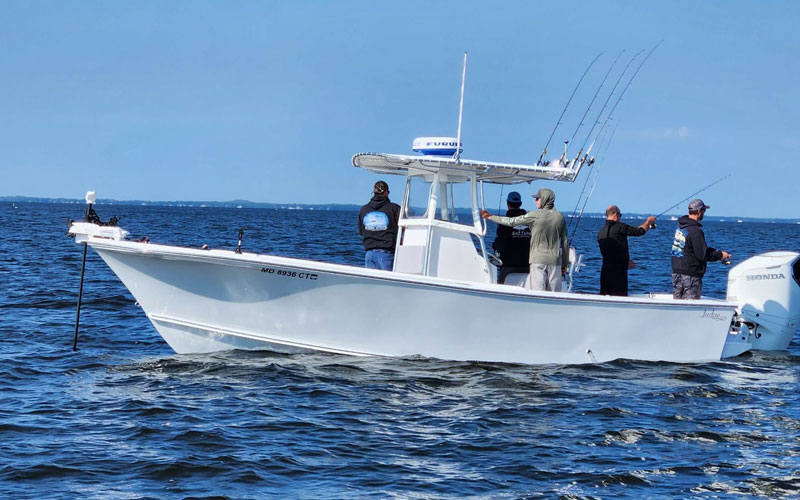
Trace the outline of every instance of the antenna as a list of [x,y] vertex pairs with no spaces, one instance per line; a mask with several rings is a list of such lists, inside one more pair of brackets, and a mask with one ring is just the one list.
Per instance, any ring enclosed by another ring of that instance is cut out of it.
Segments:
[[461,134],[463,111],[464,92],[465,86],[465,82],[467,59],[467,53],[465,50],[464,55],[462,74],[459,111],[458,125],[457,138],[456,151],[454,155],[454,159],[458,162],[460,158],[461,146]]

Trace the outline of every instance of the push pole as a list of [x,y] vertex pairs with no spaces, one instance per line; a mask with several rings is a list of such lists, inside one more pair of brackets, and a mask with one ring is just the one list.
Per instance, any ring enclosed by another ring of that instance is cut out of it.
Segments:
[[[79,326],[80,312],[81,305],[85,271],[85,265],[88,246],[88,242],[83,242],[83,252],[80,282],[79,289],[79,293],[76,311],[76,317],[73,344],[73,351],[77,351],[77,346]],[[89,215],[92,209],[92,205],[95,201],[95,191],[88,191],[85,198],[87,205],[85,220],[89,222]]]
[[84,283],[85,265],[88,245],[85,241],[83,244],[83,256],[82,261],[80,282],[79,289],[79,293],[77,305],[75,326],[73,346],[73,351],[77,351],[78,332],[79,328],[80,311],[82,299],[83,283]]

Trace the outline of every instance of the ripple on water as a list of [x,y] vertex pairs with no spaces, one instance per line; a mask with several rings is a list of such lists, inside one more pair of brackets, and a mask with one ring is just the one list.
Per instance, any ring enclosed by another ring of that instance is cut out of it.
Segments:
[[[0,489],[10,498],[71,497],[91,498],[200,497],[261,498],[265,497],[538,498],[668,498],[745,496],[794,497],[800,489],[800,434],[800,354],[795,343],[784,353],[753,353],[723,362],[688,365],[621,360],[597,365],[549,366],[453,362],[413,357],[401,359],[361,358],[325,354],[297,355],[244,351],[188,356],[174,354],[159,337],[127,291],[94,253],[89,252],[78,351],[71,351],[81,251],[63,236],[63,218],[80,216],[72,205],[27,205],[12,217],[0,206],[0,226],[20,235],[32,230],[38,238],[0,238],[0,275],[6,290],[0,299]],[[364,253],[352,229],[354,213],[295,211],[129,207],[103,207],[101,216],[120,215],[135,236],[193,247],[206,243],[218,248],[233,248],[239,227],[247,227],[246,248],[288,256],[316,256],[331,262],[359,265]],[[776,241],[786,248],[800,248],[800,232],[771,225],[760,239],[750,238],[742,226],[709,223],[707,236],[741,257],[768,250]],[[632,288],[644,290],[668,287],[668,259],[657,258],[669,245],[667,232],[638,240],[631,250],[643,266],[631,275]],[[595,293],[600,259],[588,258],[577,290]],[[596,228],[587,223],[575,236],[575,243],[592,257]],[[724,296],[725,275],[712,268],[705,285],[711,295]]]

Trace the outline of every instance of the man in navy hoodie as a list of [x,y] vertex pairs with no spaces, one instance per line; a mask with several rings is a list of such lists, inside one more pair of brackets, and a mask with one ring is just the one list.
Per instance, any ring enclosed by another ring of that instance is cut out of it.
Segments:
[[727,252],[707,246],[702,226],[699,221],[703,219],[705,211],[710,208],[700,199],[694,199],[688,204],[689,214],[678,219],[679,228],[676,230],[671,253],[672,277],[674,288],[673,297],[677,299],[700,299],[702,294],[702,280],[708,261],[727,261],[732,256]]
[[[498,225],[495,239],[491,247],[498,253],[503,263],[499,271],[497,283],[502,285],[509,274],[514,273],[529,274],[529,255],[531,232],[530,228],[526,225],[513,227]],[[514,217],[526,214],[526,210],[521,208],[522,200],[520,193],[512,190],[508,195],[506,217]]]
[[383,181],[377,181],[374,185],[372,199],[365,205],[361,207],[358,217],[359,233],[362,237],[365,250],[365,267],[371,269],[392,270],[400,210],[400,206],[390,201],[388,184]]

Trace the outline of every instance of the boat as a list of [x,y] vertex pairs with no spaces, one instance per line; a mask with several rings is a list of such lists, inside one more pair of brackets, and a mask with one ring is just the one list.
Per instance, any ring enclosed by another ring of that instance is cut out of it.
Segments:
[[412,142],[413,154],[355,153],[351,165],[378,174],[403,176],[405,184],[392,272],[310,260],[234,250],[190,248],[144,241],[131,241],[125,229],[89,216],[96,195],[87,192],[87,219],[70,223],[69,233],[77,243],[93,249],[130,291],[154,327],[177,354],[204,353],[235,349],[266,349],[287,353],[322,352],[359,356],[424,357],[452,360],[534,364],[573,364],[605,362],[621,358],[646,361],[697,362],[715,361],[754,349],[786,349],[800,320],[800,255],[795,252],[773,252],[744,261],[730,271],[727,299],[674,300],[670,294],[656,293],[617,297],[572,292],[572,283],[581,270],[582,256],[572,247],[564,292],[536,291],[525,288],[526,275],[508,275],[505,285],[495,283],[501,261],[486,248],[483,189],[486,184],[510,185],[537,182],[573,183],[585,165],[592,165],[591,147],[573,157],[564,154],[559,160],[520,164],[464,159],[460,117],[457,137],[419,137]]
[[[421,356],[441,359],[536,364],[570,364],[604,362],[622,358],[653,361],[692,362],[714,361],[756,348],[786,349],[800,320],[800,255],[795,252],[773,252],[746,261],[731,269],[727,299],[675,300],[670,295],[655,293],[626,297],[539,291],[495,283],[499,261],[487,250],[484,239],[488,227],[480,216],[483,183],[514,184],[536,181],[573,182],[580,172],[580,165],[525,165],[466,160],[426,150],[417,155],[366,153],[353,155],[352,164],[378,174],[406,177],[393,272],[234,250],[190,248],[129,240],[124,228],[83,221],[72,222],[69,231],[76,241],[93,248],[131,292],[155,328],[176,353],[205,353],[234,349],[266,349],[289,353],[317,351],[363,356]],[[569,283],[580,269],[580,256],[571,249]],[[470,214],[455,216],[455,209],[462,200],[470,206]],[[95,193],[86,196],[90,210]]]

